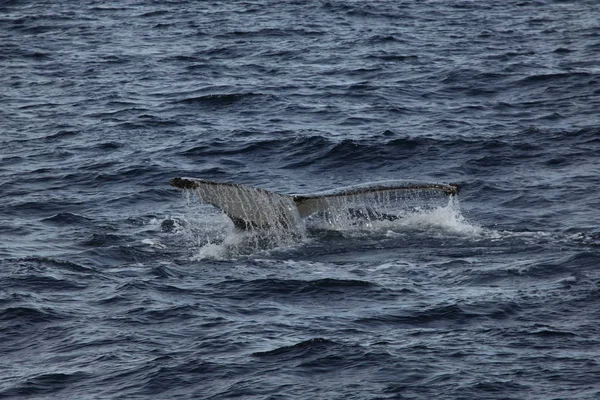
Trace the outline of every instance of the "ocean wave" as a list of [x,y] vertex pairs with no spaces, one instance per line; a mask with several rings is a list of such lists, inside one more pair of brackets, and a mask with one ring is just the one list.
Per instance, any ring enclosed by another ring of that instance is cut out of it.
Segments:
[[273,297],[294,299],[295,298],[300,302],[308,296],[312,298],[317,297],[340,296],[345,298],[355,296],[370,295],[375,295],[384,289],[366,281],[326,278],[312,281],[271,279],[262,279],[249,281],[239,280],[233,280],[221,282],[211,285],[218,290],[224,290],[230,293],[235,293],[236,298],[258,299],[263,298],[273,298]]
[[33,324],[59,321],[68,317],[50,308],[45,309],[40,307],[26,306],[15,306],[13,307],[8,307],[0,310],[0,321],[5,322],[10,322],[14,328],[29,324]]
[[228,106],[244,100],[248,100],[265,95],[254,93],[228,93],[226,94],[209,94],[191,97],[189,97],[176,101],[176,103],[182,103],[190,105],[208,106],[219,107]]
[[[586,128],[573,131],[549,131],[529,130],[511,136],[473,139],[465,138],[439,138],[410,136],[404,137],[395,137],[384,132],[367,139],[346,139],[338,140],[327,136],[315,135],[287,138],[275,138],[252,140],[225,141],[218,139],[205,141],[190,148],[179,150],[180,154],[190,158],[232,156],[240,155],[262,157],[271,159],[277,155],[282,168],[297,169],[309,167],[333,168],[342,163],[359,163],[370,164],[372,168],[384,162],[398,161],[422,157],[426,160],[448,158],[453,159],[465,154],[481,154],[480,158],[474,158],[471,162],[481,166],[523,162],[525,158],[543,158],[543,163],[549,160],[544,157],[546,145],[562,143],[582,146],[600,141],[597,128]],[[589,148],[588,153],[594,150]]]
[[340,347],[338,343],[322,338],[312,338],[289,346],[285,346],[272,350],[252,353],[252,355],[256,357],[275,357],[288,359],[293,358],[301,358],[310,355],[317,355],[328,349]]
[[358,318],[355,322],[359,324],[374,325],[388,324],[406,326],[425,326],[432,327],[456,324],[464,324],[476,320],[488,320],[505,319],[510,317],[519,312],[521,308],[518,304],[514,303],[488,302],[490,303],[469,304],[461,305],[455,304],[435,306],[425,310],[419,311],[408,311],[403,314],[385,314],[368,317]]
[[44,222],[51,223],[59,225],[80,225],[85,224],[93,220],[84,216],[67,212],[65,213],[61,213],[45,218],[40,221]]
[[86,372],[80,371],[70,372],[52,372],[44,373],[31,377],[16,385],[10,388],[0,391],[0,397],[22,397],[56,395],[63,390],[84,380],[90,379],[92,375]]

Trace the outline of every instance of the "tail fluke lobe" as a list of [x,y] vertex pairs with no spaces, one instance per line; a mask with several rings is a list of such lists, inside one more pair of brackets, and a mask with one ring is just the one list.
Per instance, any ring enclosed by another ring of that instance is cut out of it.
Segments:
[[202,179],[177,177],[170,180],[171,185],[178,188],[194,191],[202,202],[210,204],[224,212],[233,222],[236,227],[243,230],[262,229],[291,230],[297,227],[300,221],[297,209],[291,196],[281,194],[262,189],[239,184],[223,182],[216,182]]
[[456,196],[460,190],[457,184],[450,184],[406,183],[394,181],[388,181],[359,186],[353,186],[313,195],[303,195],[293,196],[301,217],[305,217],[315,213],[333,209],[337,209],[360,206],[366,209],[370,207],[398,204],[404,204],[410,199],[426,200],[430,198],[439,198],[445,195]]

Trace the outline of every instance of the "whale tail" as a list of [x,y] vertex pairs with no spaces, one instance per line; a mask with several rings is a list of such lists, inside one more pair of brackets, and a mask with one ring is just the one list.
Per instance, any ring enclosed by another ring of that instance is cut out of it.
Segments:
[[336,210],[345,210],[351,215],[369,219],[394,220],[400,218],[389,212],[389,205],[393,203],[404,202],[416,196],[435,197],[442,195],[456,196],[460,188],[455,184],[444,185],[439,184],[401,183],[396,181],[382,182],[366,185],[349,187],[311,195],[287,195],[239,184],[224,182],[216,182],[202,179],[177,177],[170,181],[171,185],[178,188],[195,191],[202,202],[213,205],[224,212],[233,222],[236,227],[243,230],[256,229],[293,229],[301,225],[301,219],[319,213],[330,213]]

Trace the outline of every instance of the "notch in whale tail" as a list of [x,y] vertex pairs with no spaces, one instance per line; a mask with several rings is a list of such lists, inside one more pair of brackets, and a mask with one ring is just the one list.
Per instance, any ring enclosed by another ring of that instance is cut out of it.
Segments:
[[[217,182],[201,179],[177,177],[170,181],[171,185],[180,189],[193,190],[197,193],[202,202],[210,204],[223,211],[233,222],[236,227],[243,230],[256,229],[283,229],[288,230],[296,228],[301,225],[301,219],[316,213],[323,212],[344,208],[351,210],[353,206],[358,205],[369,215],[373,215],[368,204],[380,202],[388,202],[409,196],[418,193],[443,194],[451,196],[456,196],[460,190],[457,184],[431,184],[384,182],[367,185],[344,188],[312,195],[287,195],[239,184],[224,182]],[[387,214],[380,214],[382,219],[391,219]],[[358,214],[365,213],[359,210]]]

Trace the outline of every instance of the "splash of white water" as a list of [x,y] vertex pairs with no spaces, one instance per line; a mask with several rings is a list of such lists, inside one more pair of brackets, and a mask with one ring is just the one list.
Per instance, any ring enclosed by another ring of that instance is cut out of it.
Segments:
[[399,220],[398,226],[421,229],[438,229],[448,233],[457,234],[467,236],[481,236],[485,230],[481,227],[466,220],[461,211],[458,198],[453,196],[449,198],[448,202],[445,206],[441,206],[421,212],[412,213]]

